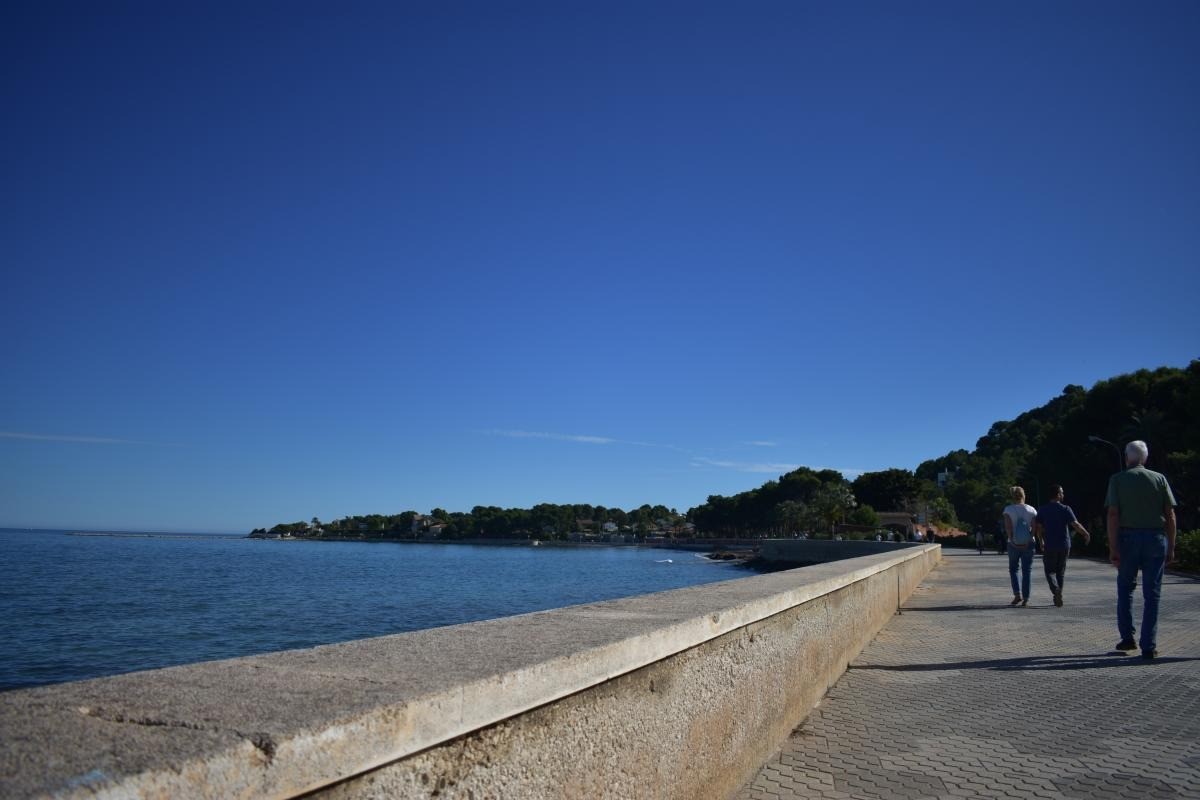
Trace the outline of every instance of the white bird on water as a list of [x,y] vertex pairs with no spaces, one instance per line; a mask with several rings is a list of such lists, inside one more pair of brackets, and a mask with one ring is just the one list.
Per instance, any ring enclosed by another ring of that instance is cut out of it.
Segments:
[[666,559],[664,560],[656,560],[655,563],[665,564],[669,564],[673,563],[673,559]]

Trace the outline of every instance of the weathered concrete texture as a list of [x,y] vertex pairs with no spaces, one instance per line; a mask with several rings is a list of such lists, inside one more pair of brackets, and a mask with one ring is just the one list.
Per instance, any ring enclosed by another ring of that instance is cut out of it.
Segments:
[[[410,773],[428,796],[448,797],[455,786],[464,786],[462,796],[573,796],[587,786],[589,796],[636,797],[634,779],[646,786],[647,774],[632,768],[610,772],[627,775],[624,792],[605,774],[609,766],[627,763],[698,772],[665,782],[705,790],[651,795],[666,797],[719,796],[720,780],[738,780],[763,754],[753,749],[776,744],[938,559],[939,548],[923,547],[763,576],[477,623],[248,658],[187,666],[0,694],[0,796],[125,797],[287,797],[325,787],[418,753],[423,766],[409,771],[406,759],[373,776],[376,786],[400,786]],[[653,726],[686,703],[690,711],[674,728]],[[372,791],[366,779],[336,786],[340,794]],[[574,731],[579,749],[553,749],[564,731]],[[777,655],[759,636],[777,639],[786,656]],[[679,759],[694,750],[712,761]]]
[[[1153,661],[1115,650],[1115,571],[1106,563],[1073,558],[1068,566],[1064,607],[1055,608],[1037,562],[1030,607],[1011,607],[1006,557],[950,550],[896,616],[862,653],[778,753],[737,796],[738,800],[776,800],[800,798],[907,800],[942,798],[1108,800],[1143,798],[1200,798],[1200,580],[1169,574],[1164,581],[1158,638],[1160,657]],[[1134,617],[1140,625],[1140,592]]]

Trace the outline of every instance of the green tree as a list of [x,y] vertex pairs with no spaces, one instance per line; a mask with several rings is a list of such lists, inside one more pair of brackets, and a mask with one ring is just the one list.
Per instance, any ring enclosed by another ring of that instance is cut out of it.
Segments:
[[851,487],[856,500],[860,503],[869,505],[876,509],[891,511],[912,511],[914,500],[920,495],[920,482],[912,472],[904,469],[893,468],[881,471],[863,473],[852,482]]
[[836,525],[844,520],[857,504],[849,486],[844,483],[830,482],[821,486],[813,495],[808,504],[808,508],[814,529],[822,530],[832,536]]
[[875,528],[879,526],[880,519],[876,511],[869,504],[859,504],[851,511],[847,517],[847,521],[851,524],[861,526]]
[[806,510],[804,504],[794,500],[786,500],[776,505],[774,516],[780,533],[787,535],[797,532],[803,524]]

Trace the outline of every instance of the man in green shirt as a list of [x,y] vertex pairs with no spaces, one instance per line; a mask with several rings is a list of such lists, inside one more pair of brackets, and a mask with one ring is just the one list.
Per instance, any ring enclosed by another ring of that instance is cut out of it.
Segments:
[[1139,648],[1133,639],[1135,631],[1132,621],[1132,597],[1139,569],[1143,577],[1143,610],[1140,643],[1143,658],[1152,659],[1157,656],[1156,640],[1158,608],[1165,565],[1173,561],[1176,541],[1175,499],[1164,475],[1144,467],[1149,450],[1143,441],[1132,441],[1125,448],[1127,469],[1110,477],[1106,499],[1108,541],[1111,561],[1118,570],[1117,622],[1121,640],[1116,646],[1117,650],[1129,651]]

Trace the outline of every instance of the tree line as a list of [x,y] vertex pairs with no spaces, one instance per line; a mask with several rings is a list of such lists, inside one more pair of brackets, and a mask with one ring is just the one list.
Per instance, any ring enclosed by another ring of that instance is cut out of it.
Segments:
[[[1023,485],[1033,506],[1050,499],[1049,486],[1060,483],[1081,522],[1093,532],[1091,550],[1098,554],[1106,550],[1103,501],[1109,476],[1120,468],[1124,443],[1134,439],[1146,441],[1150,449],[1149,467],[1167,474],[1179,503],[1177,511],[1180,531],[1200,528],[1200,429],[1195,418],[1200,407],[1200,359],[1185,367],[1142,370],[1098,382],[1091,389],[1069,384],[1058,397],[1009,421],[996,421],[971,451],[960,449],[922,463],[913,471],[897,468],[865,473],[850,481],[837,471],[800,468],[751,490],[730,496],[715,495],[683,514],[660,505],[644,505],[629,511],[601,506],[541,504],[528,509],[477,506],[468,513],[435,509],[428,515],[440,524],[443,538],[566,537],[587,521],[593,530],[610,521],[623,531],[679,533],[686,521],[689,536],[746,537],[832,532],[837,525],[877,526],[877,511],[907,511],[939,526],[995,532],[1012,485]],[[356,536],[410,531],[417,512],[356,517],[320,524],[328,536]],[[313,522],[276,525],[272,533],[311,531]],[[1182,556],[1200,547],[1200,533],[1192,544],[1187,536],[1179,547]]]
[[646,504],[630,510],[587,504],[557,504],[543,503],[527,509],[477,505],[469,512],[450,512],[437,507],[426,515],[411,510],[391,515],[357,515],[326,522],[317,519],[278,524],[269,529],[255,529],[254,534],[268,533],[315,538],[403,538],[435,530],[440,539],[510,539],[514,538],[565,539],[572,533],[583,530],[600,532],[608,522],[618,530],[641,535],[659,531],[675,534],[687,520],[673,508]]

